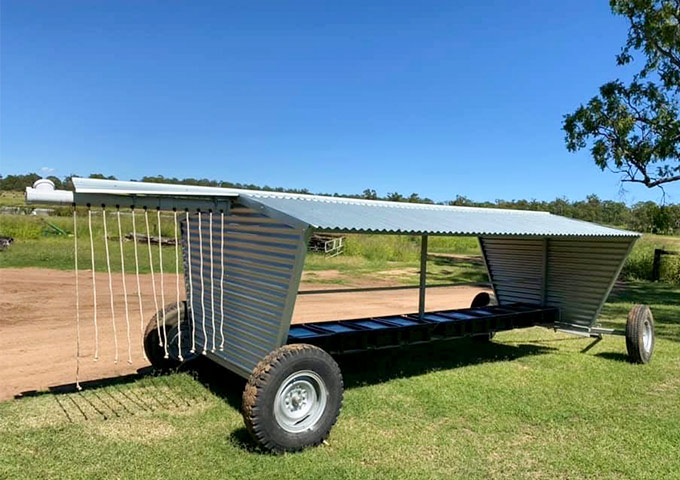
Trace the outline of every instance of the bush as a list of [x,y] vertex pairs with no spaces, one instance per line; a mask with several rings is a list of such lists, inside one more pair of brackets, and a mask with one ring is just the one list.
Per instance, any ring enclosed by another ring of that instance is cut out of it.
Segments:
[[[674,251],[678,249],[674,246],[674,242],[669,241],[671,237],[664,237],[646,236],[639,240],[628,258],[621,273],[621,278],[629,280],[652,280],[652,274],[655,249],[664,249]],[[680,257],[676,256],[664,256],[661,263],[660,280],[666,282],[676,284],[680,284]]]

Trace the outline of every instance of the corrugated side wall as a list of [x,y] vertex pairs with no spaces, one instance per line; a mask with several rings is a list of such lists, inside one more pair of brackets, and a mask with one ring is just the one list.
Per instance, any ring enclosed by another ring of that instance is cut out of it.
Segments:
[[220,213],[214,213],[212,221],[212,249],[210,248],[211,232],[208,212],[201,214],[199,235],[199,214],[190,215],[189,239],[187,237],[186,220],[182,223],[185,266],[190,258],[191,279],[185,274],[187,302],[191,304],[195,326],[196,352],[207,350],[209,356],[242,376],[248,376],[259,361],[270,352],[285,343],[298,287],[301,264],[304,260],[305,242],[303,230],[286,224],[244,207],[237,206],[224,216],[224,236],[222,230]]
[[582,238],[554,237],[546,239],[524,238],[484,238],[480,239],[493,284],[500,303],[526,302],[561,307],[561,322],[578,327],[588,327],[594,324],[603,304],[636,237],[601,237]]
[[540,304],[542,292],[543,252],[543,239],[504,238],[488,238],[484,237],[480,240],[491,278],[499,303],[506,304],[519,302],[524,303]]

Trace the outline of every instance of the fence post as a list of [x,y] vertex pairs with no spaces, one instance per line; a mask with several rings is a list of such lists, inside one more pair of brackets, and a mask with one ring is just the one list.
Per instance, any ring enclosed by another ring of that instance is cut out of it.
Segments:
[[663,254],[668,253],[661,249],[654,249],[654,256],[652,270],[652,281],[656,282],[660,280],[660,270],[661,258]]

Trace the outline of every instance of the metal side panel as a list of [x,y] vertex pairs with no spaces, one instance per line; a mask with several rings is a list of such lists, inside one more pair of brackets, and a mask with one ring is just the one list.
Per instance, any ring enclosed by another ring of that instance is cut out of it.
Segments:
[[510,238],[481,237],[480,241],[492,284],[501,305],[517,302],[529,303],[560,308],[560,323],[587,329],[594,324],[611,290],[636,239],[620,237],[584,238],[549,237],[542,239],[523,237]]
[[561,323],[583,327],[593,326],[605,302],[636,239],[620,238],[576,239],[551,238],[548,243],[548,270],[546,300],[547,305],[561,307]]
[[196,352],[204,352],[218,363],[246,378],[263,357],[286,342],[306,249],[306,230],[299,225],[293,226],[255,210],[238,204],[224,216],[224,228],[220,213],[212,213],[212,225],[209,212],[190,213],[188,229],[184,218],[182,232],[187,300],[191,307],[195,328]]
[[543,249],[543,239],[539,238],[480,237],[479,239],[495,294],[500,305],[505,305],[515,303],[527,303],[540,304],[542,296],[542,277],[544,268]]

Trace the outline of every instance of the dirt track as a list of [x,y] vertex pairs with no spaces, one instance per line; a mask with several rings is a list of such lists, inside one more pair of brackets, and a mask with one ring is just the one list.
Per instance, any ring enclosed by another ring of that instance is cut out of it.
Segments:
[[[42,269],[1,269],[0,275],[0,401],[28,391],[38,390],[74,382],[76,333],[74,313],[75,285],[73,272]],[[130,374],[147,365],[141,350],[140,318],[135,276],[127,275],[126,282],[128,293],[132,364],[128,363],[128,346],[124,299],[120,274],[113,274],[114,301],[119,359],[118,363],[114,363],[115,353],[107,274],[96,275],[99,336],[99,361],[93,361],[95,348],[92,312],[93,304],[90,273],[83,270],[80,274],[81,282],[81,354],[80,379],[84,381]],[[396,291],[306,295],[299,296],[295,310],[293,322],[300,323],[413,312],[417,310],[417,289]],[[428,289],[427,310],[467,307],[480,288],[463,287]],[[143,275],[141,279],[144,319],[145,324],[153,315],[155,311],[150,275]],[[176,296],[174,275],[165,275],[165,303],[173,302]],[[303,283],[301,289],[324,288],[320,285]],[[158,294],[160,303],[160,284],[157,276]],[[326,288],[338,288],[329,284]],[[180,282],[182,299],[184,293]]]

